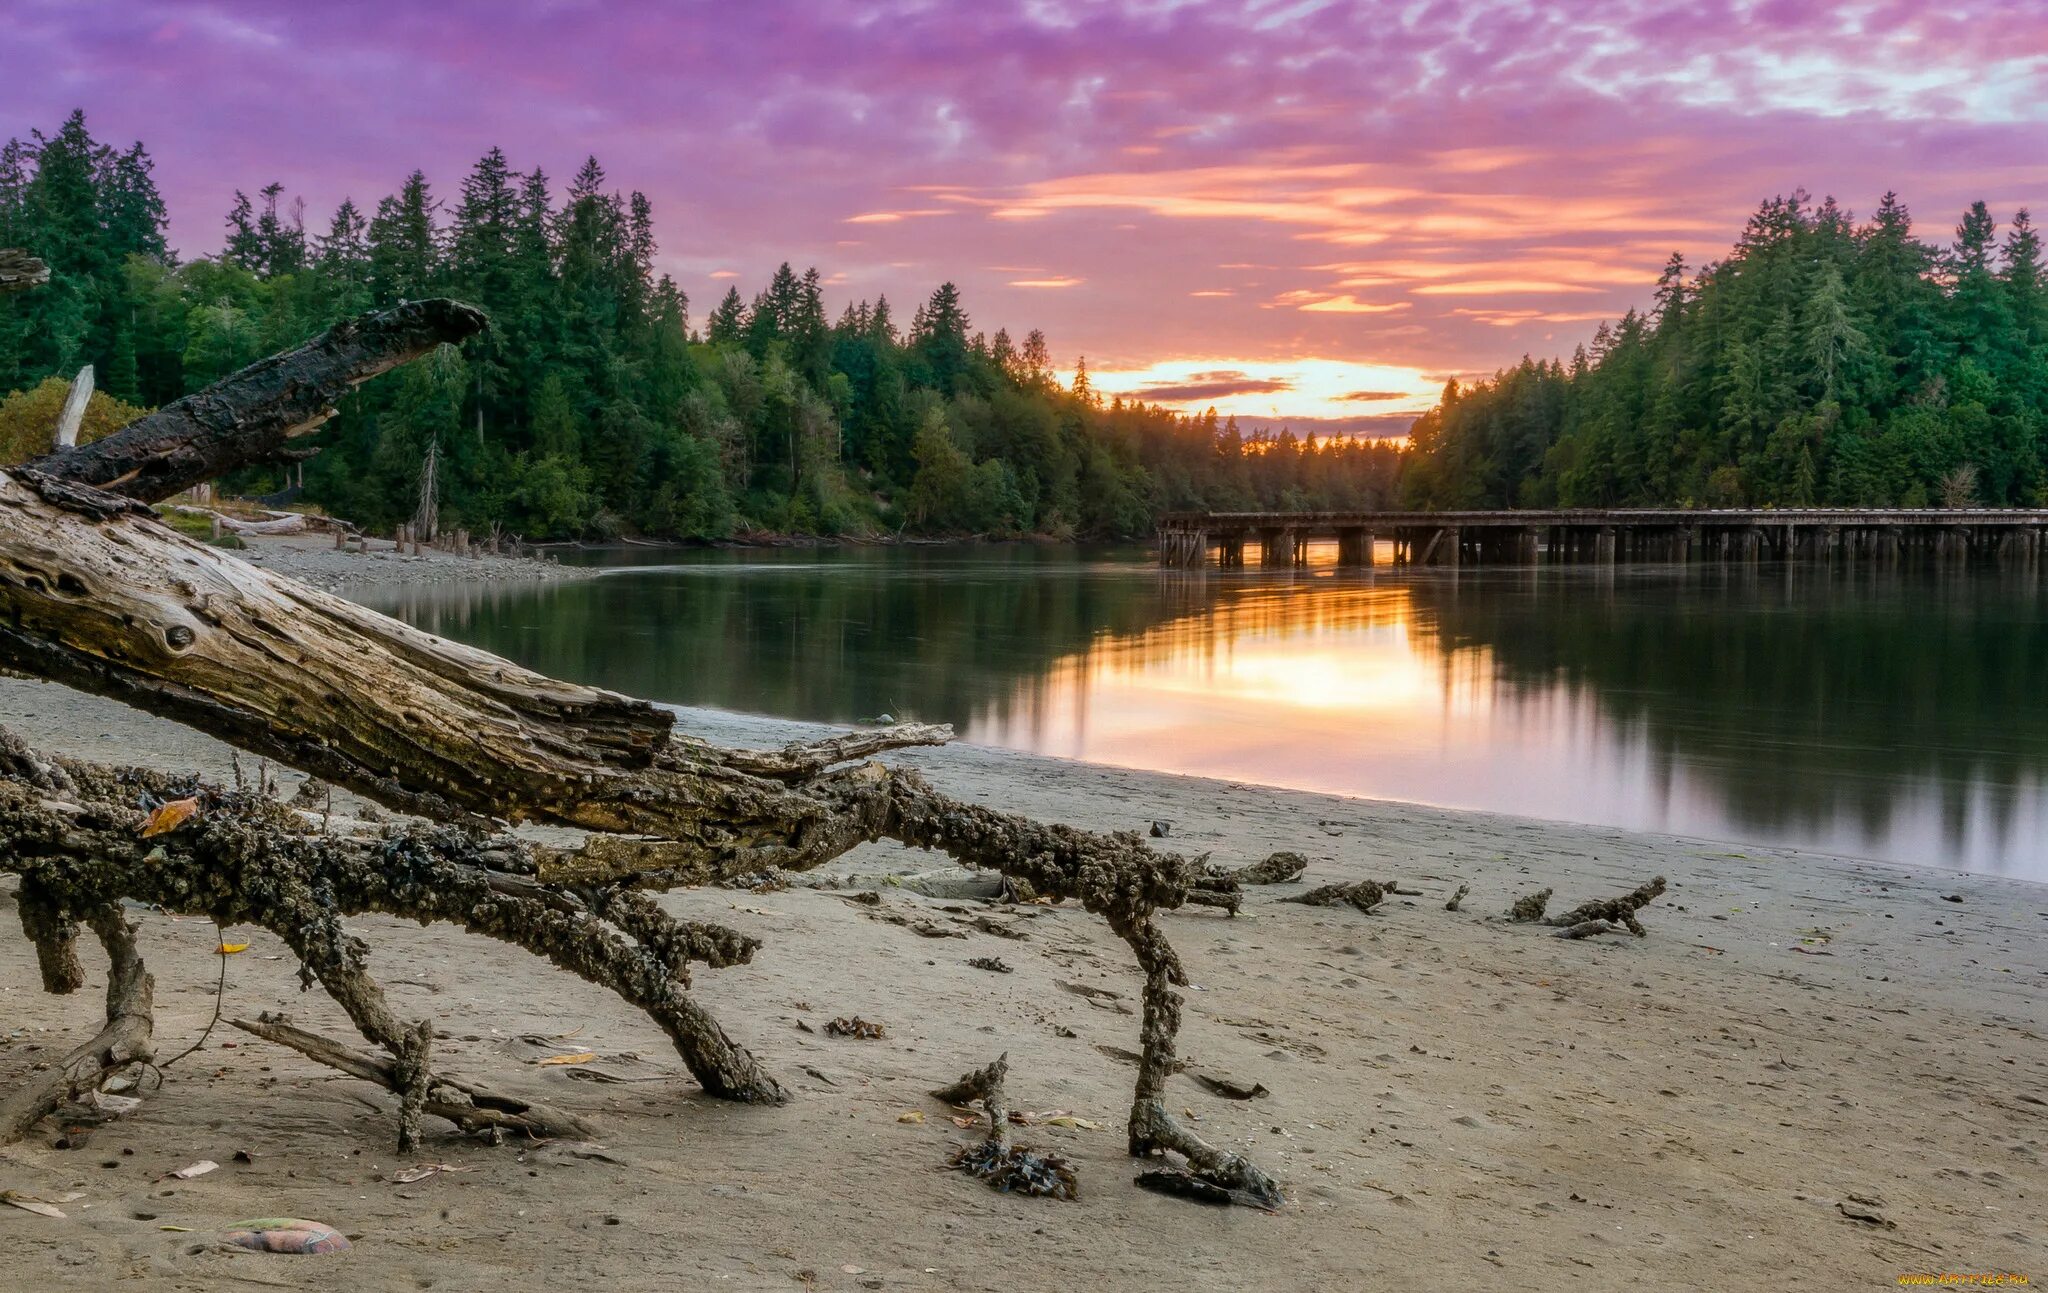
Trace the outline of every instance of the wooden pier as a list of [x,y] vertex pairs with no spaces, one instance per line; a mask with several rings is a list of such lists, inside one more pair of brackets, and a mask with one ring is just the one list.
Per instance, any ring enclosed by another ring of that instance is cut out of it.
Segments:
[[1371,568],[1379,543],[1390,542],[1393,564],[1437,566],[1561,563],[1836,561],[1979,563],[2037,566],[2048,543],[2048,510],[1960,509],[1742,509],[1578,509],[1437,512],[1171,513],[1157,527],[1160,561],[1173,566],[1200,567],[1213,560],[1224,569],[1245,566],[1247,548],[1257,548],[1261,566],[1281,568],[1306,565],[1311,542],[1334,542],[1338,566]]

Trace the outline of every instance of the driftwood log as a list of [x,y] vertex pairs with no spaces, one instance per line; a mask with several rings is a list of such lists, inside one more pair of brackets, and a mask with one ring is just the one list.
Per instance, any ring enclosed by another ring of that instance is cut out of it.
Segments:
[[42,261],[18,249],[0,249],[0,294],[26,290],[48,282],[49,270]]
[[[94,443],[0,474],[0,667],[65,683],[184,723],[431,823],[366,839],[329,834],[260,795],[41,757],[13,742],[0,776],[0,871],[21,874],[23,921],[54,991],[78,984],[72,947],[80,921],[104,937],[123,898],[273,929],[369,1039],[392,1054],[387,1084],[401,1093],[401,1141],[460,1094],[430,1071],[430,1023],[398,1021],[365,971],[367,948],[338,922],[362,910],[444,921],[517,944],[621,995],[661,1024],[705,1090],[728,1099],[779,1103],[786,1093],[688,993],[687,963],[736,964],[754,952],[747,939],[666,917],[643,890],[822,864],[862,842],[884,838],[944,852],[1100,914],[1131,947],[1144,977],[1142,1057],[1127,1137],[1133,1155],[1179,1152],[1195,1172],[1257,1199],[1278,1200],[1278,1186],[1248,1160],[1204,1143],[1166,1110],[1185,972],[1155,913],[1232,890],[1130,834],[1102,835],[952,799],[915,773],[871,760],[879,752],[950,739],[949,728],[911,725],[767,751],[726,749],[675,731],[673,716],[642,701],[544,676],[363,609],[175,534],[142,505],[248,464],[305,455],[290,442],[324,419],[348,387],[483,326],[482,314],[460,303],[427,300],[349,322]],[[515,822],[545,822],[594,832],[574,850],[534,849],[500,833]],[[189,823],[145,841],[137,798],[195,806]]]

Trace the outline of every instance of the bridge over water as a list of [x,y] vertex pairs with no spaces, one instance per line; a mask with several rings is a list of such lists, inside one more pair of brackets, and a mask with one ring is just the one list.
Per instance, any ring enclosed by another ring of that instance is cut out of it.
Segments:
[[1306,564],[1310,543],[1335,541],[1339,566],[1371,567],[1380,543],[1389,543],[1394,564],[1431,565],[1720,561],[1939,561],[2037,565],[2048,542],[2048,510],[1966,509],[1566,509],[1421,512],[1188,512],[1167,514],[1158,526],[1159,555],[1163,564],[1195,567],[1212,560],[1226,568],[1244,566],[1248,547],[1257,547],[1261,564],[1272,568]]

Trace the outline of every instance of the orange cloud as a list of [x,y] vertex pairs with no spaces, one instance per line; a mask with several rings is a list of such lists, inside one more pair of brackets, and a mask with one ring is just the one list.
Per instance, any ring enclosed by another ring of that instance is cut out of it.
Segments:
[[877,211],[847,217],[844,223],[857,224],[890,224],[912,219],[947,216],[953,214],[953,210],[941,208],[919,208],[914,209]]

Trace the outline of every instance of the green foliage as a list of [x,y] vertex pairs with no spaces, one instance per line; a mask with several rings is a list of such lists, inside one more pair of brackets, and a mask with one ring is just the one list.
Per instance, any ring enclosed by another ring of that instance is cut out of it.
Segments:
[[[1386,444],[1241,435],[1235,426],[1057,387],[1044,335],[977,334],[957,287],[942,283],[900,331],[888,300],[858,301],[829,323],[819,271],[780,266],[752,301],[731,287],[695,334],[682,289],[654,270],[653,210],[643,194],[614,192],[594,157],[581,166],[559,201],[545,174],[515,172],[500,149],[484,154],[445,203],[423,172],[367,207],[346,199],[310,237],[303,207],[277,184],[233,192],[222,253],[180,265],[169,254],[146,153],[95,144],[77,115],[51,140],[38,135],[0,151],[0,244],[24,246],[53,265],[50,287],[0,301],[0,391],[96,363],[111,394],[161,405],[355,313],[429,295],[451,295],[484,307],[494,324],[484,336],[370,383],[346,399],[303,471],[304,496],[333,514],[383,531],[419,512],[423,462],[432,450],[440,524],[542,539],[623,534],[711,538],[761,529],[850,535],[906,526],[923,532],[1133,537],[1147,533],[1159,508],[1385,505],[1392,496],[1401,454]],[[297,481],[254,470],[230,485],[263,493]]]
[[1660,505],[2027,506],[2047,502],[2048,286],[2042,275],[2040,239],[2022,210],[2001,246],[1990,210],[1974,203],[1945,250],[1913,239],[1907,209],[1888,193],[1871,222],[1859,227],[1831,200],[1814,207],[1797,194],[1763,203],[1729,256],[1688,281],[1676,257],[1660,282],[1653,318],[1631,313],[1601,328],[1570,364],[1527,360],[1470,389],[1448,387],[1440,404],[1416,423],[1403,494],[1414,505],[1432,507]]
[[[0,400],[0,465],[13,465],[52,451],[56,426],[69,393],[70,382],[54,375],[27,391],[17,391]],[[87,443],[100,439],[142,416],[146,411],[113,398],[96,388],[89,400],[79,428],[78,442]]]

